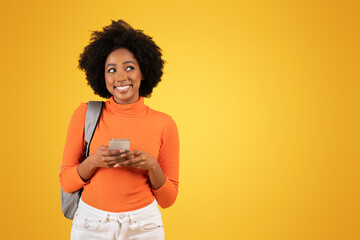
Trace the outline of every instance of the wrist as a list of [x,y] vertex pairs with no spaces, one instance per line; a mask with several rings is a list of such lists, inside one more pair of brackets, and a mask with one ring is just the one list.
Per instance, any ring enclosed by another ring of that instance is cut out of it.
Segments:
[[158,162],[156,161],[154,161],[154,162],[150,168],[149,169],[150,172],[156,172],[157,170],[160,166]]
[[88,156],[85,160],[84,162],[85,162],[88,168],[88,169],[93,170],[97,168],[97,167],[94,161],[94,157],[91,155],[92,156]]

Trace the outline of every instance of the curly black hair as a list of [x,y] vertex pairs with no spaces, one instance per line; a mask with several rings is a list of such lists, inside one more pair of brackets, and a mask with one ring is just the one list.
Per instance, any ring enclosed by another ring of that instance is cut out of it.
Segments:
[[104,27],[102,31],[94,31],[91,35],[90,43],[85,47],[83,52],[80,55],[78,68],[85,71],[88,83],[94,91],[94,93],[104,98],[110,98],[112,96],[106,87],[104,74],[105,70],[105,63],[109,54],[115,50],[121,48],[127,48],[134,56],[139,64],[141,72],[144,78],[141,82],[139,90],[139,96],[146,97],[150,97],[153,90],[161,80],[163,73],[163,67],[165,62],[162,58],[162,52],[158,45],[153,41],[151,37],[145,34],[140,30],[132,28],[129,24],[122,20],[112,21],[111,25]]

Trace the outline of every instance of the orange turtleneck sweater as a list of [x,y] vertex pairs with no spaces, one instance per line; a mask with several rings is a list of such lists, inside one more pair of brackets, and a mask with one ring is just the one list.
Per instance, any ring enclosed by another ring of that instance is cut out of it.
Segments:
[[76,191],[83,187],[82,200],[90,206],[109,212],[122,212],[135,210],[149,205],[156,198],[162,209],[171,206],[175,201],[178,191],[179,161],[179,141],[177,128],[175,123],[171,117],[163,113],[154,110],[145,105],[143,97],[136,103],[126,105],[118,104],[112,98],[104,104],[100,120],[95,131],[90,147],[90,156],[102,145],[108,145],[109,139],[130,139],[130,150],[142,150],[147,152],[157,159],[166,177],[165,183],[157,190],[151,188],[147,171],[130,167],[110,168],[99,168],[88,182],[83,182],[77,171],[78,164],[83,160],[84,138],[84,128],[87,103],[82,103],[74,112],[69,125],[63,156],[60,174],[60,184],[63,190],[69,193]]

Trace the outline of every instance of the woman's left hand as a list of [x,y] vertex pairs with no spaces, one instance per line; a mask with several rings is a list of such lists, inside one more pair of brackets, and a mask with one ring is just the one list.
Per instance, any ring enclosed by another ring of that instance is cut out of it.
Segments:
[[128,160],[121,161],[114,165],[114,167],[121,167],[125,166],[132,167],[140,169],[149,170],[154,169],[158,164],[157,160],[151,155],[148,153],[144,151],[137,150],[133,150],[128,152],[121,155],[121,156],[126,158]]
[[134,150],[120,155],[126,159],[127,160],[122,160],[114,165],[114,167],[126,167],[124,166],[132,167],[145,170],[148,170],[151,187],[154,189],[158,189],[165,183],[166,179],[166,177],[160,166],[158,162],[153,156],[146,152],[144,151]]

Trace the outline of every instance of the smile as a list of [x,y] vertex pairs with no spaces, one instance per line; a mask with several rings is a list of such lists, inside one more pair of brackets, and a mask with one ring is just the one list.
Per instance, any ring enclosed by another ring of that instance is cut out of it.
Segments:
[[128,84],[130,85],[123,85],[118,87],[114,87],[120,92],[127,92],[132,85],[133,84]]

